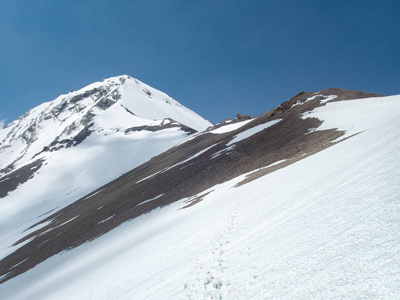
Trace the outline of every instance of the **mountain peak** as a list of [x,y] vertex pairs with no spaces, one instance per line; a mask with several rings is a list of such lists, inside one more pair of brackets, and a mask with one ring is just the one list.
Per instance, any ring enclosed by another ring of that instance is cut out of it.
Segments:
[[33,158],[44,152],[58,150],[62,148],[74,146],[80,143],[92,134],[105,135],[114,135],[120,132],[130,133],[134,132],[136,127],[142,130],[150,129],[154,132],[157,125],[159,130],[166,129],[164,119],[173,120],[168,127],[175,127],[187,133],[204,130],[212,124],[166,94],[128,75],[121,75],[90,84],[76,91],[61,95],[52,101],[44,103],[32,109],[0,131],[0,169],[0,173],[6,173],[20,165],[27,163]]
[[[25,157],[57,130],[62,130],[35,159],[0,178],[0,260],[0,293],[6,298],[62,298],[67,295],[73,298],[150,298],[155,295],[161,298],[253,298],[268,294],[272,298],[296,298],[300,294],[307,298],[344,298],[349,295],[375,295],[379,298],[398,298],[399,285],[397,255],[400,246],[393,242],[393,233],[398,231],[398,195],[397,190],[400,166],[398,157],[400,96],[360,99],[372,94],[336,89],[299,93],[273,110],[255,118],[239,117],[187,138],[186,128],[173,117],[154,120],[144,118],[147,109],[172,108],[182,117],[184,109],[174,102],[166,103],[159,92],[128,77],[122,84],[118,77],[90,86],[35,109],[21,119],[18,130],[8,132],[7,139],[25,133],[19,141],[28,148],[19,148],[17,141],[12,146],[15,152],[26,151]],[[10,153],[7,148],[2,148],[0,160]],[[382,277],[388,282],[386,290],[381,288]],[[67,116],[80,106],[84,108]]]

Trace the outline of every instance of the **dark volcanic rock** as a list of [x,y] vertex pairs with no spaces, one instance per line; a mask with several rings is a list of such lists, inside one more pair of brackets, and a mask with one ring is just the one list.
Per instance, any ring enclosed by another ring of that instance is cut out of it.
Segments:
[[[188,134],[192,134],[197,132],[197,131],[189,127],[179,123],[173,120],[168,118],[169,119],[165,119],[161,125],[153,125],[155,126],[148,125],[132,127],[125,130],[125,134],[129,134],[131,132],[136,132],[145,130],[154,132],[170,128],[179,128],[183,131],[187,132]],[[167,120],[170,122],[165,122]]]
[[92,121],[95,116],[95,114],[93,114],[90,110],[82,119],[81,117],[80,124],[81,124],[85,126],[88,126],[91,122],[92,124]]
[[82,129],[77,135],[73,137],[74,144],[73,145],[75,146],[79,144],[85,140],[92,132],[90,129],[94,124],[92,123],[90,124],[89,124]]
[[320,92],[321,94],[326,95],[338,95],[336,96],[338,97],[331,101],[337,101],[348,100],[359,99],[375,97],[381,97],[385,95],[382,95],[360,91],[347,90],[343,89],[335,88],[329,88]]
[[253,118],[249,115],[246,115],[239,113],[236,115],[236,118],[239,120],[245,120]]
[[38,152],[35,156],[35,157],[44,152],[51,152],[56,151],[63,148],[68,148],[72,146],[75,146],[79,144],[85,140],[92,132],[91,128],[94,124],[95,123],[91,123],[86,126],[72,138],[60,140],[57,139],[50,144],[49,146],[45,146],[42,151]]
[[[51,111],[51,112],[54,116],[58,116],[68,105],[69,104],[65,101],[62,102],[58,105],[54,107]],[[49,115],[47,118],[48,118],[51,116]]]
[[107,90],[106,90],[103,88],[94,88],[94,89],[86,91],[83,93],[75,96],[70,99],[71,104],[72,103],[75,103],[83,99],[91,96],[96,94],[98,98],[107,94]]
[[116,101],[109,98],[104,98],[102,99],[98,102],[97,103],[95,106],[103,110],[105,110],[107,109],[116,103]]

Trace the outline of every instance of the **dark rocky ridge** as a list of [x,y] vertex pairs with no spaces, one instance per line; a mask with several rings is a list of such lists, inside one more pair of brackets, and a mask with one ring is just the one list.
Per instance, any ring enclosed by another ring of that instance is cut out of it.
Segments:
[[[17,244],[33,239],[2,260],[0,266],[1,283],[30,269],[39,263],[62,251],[74,248],[98,237],[125,222],[159,207],[169,204],[183,198],[196,196],[191,204],[201,201],[202,192],[216,184],[221,183],[240,175],[285,159],[284,163],[254,173],[241,184],[315,153],[333,145],[332,141],[344,134],[336,130],[308,132],[310,129],[318,127],[322,122],[317,119],[301,119],[301,114],[322,105],[318,97],[311,101],[305,101],[316,94],[303,92],[285,102],[275,109],[262,115],[235,131],[222,134],[203,133],[192,139],[159,155],[61,210],[50,215],[39,223],[51,221],[50,224],[24,237]],[[280,122],[236,144],[235,148],[211,159],[212,155],[225,149],[226,144],[233,139],[235,135],[255,126],[275,119],[282,119]],[[336,101],[377,96],[373,94],[335,89],[328,89],[319,93],[323,95],[337,95]],[[184,161],[207,148],[209,149],[192,160]],[[162,195],[155,200],[143,203],[147,200]],[[100,222],[114,215],[109,221],[100,223]],[[303,105],[294,105],[299,102]]]
[[153,132],[162,130],[170,128],[181,128],[179,129],[186,132],[189,134],[193,134],[197,132],[197,131],[189,127],[179,123],[169,118],[168,118],[163,120],[163,121],[160,125],[156,125],[152,126],[148,125],[139,126],[128,128],[124,130],[125,134],[129,134],[131,132],[142,131],[144,130]]

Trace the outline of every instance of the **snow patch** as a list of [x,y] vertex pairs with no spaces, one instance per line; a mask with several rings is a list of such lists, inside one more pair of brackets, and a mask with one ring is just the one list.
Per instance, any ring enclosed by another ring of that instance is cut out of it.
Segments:
[[308,98],[303,102],[297,101],[293,106],[293,107],[295,106],[302,105],[310,101],[314,100],[319,97],[320,97],[324,98],[320,100],[320,103],[324,104],[333,99],[337,98],[337,95],[327,95],[317,94],[313,96]]
[[148,179],[153,177],[157,175],[165,172],[169,170],[185,163],[201,155],[209,150],[219,144],[220,143],[218,143],[207,147],[208,148],[202,150],[195,154],[180,162],[175,164],[175,165],[168,167],[165,168],[159,171],[144,178],[136,182],[136,184],[137,184]]
[[144,201],[138,204],[137,205],[137,206],[142,205],[149,202],[153,201],[162,197],[164,194],[161,194],[155,197]]
[[2,180],[0,180],[0,183],[10,179],[9,177],[7,178],[6,178]]
[[332,95],[324,96],[326,95],[322,95],[321,96],[325,98],[323,99],[322,100],[321,98],[320,103],[324,104],[338,97],[336,96],[338,95]]
[[222,126],[216,129],[209,131],[211,133],[216,134],[220,134],[225,133],[236,130],[250,122],[254,120],[252,119],[248,120],[236,123]]
[[397,115],[396,111],[391,111],[391,109],[396,110],[399,102],[399,96],[388,96],[386,97],[367,98],[355,100],[332,102],[327,103],[325,106],[315,108],[314,110],[303,114],[301,117],[304,119],[309,118],[317,118],[323,122],[318,128],[314,128],[309,132],[334,129],[345,132],[345,134],[332,142],[338,142],[354,135],[379,126],[389,120],[395,121]]
[[104,188],[100,190],[84,198],[84,199],[88,199],[100,193],[106,189]]
[[25,259],[11,267],[10,270],[13,269],[19,265],[23,263],[29,259],[28,257],[27,259]]
[[270,127],[280,122],[283,119],[278,119],[267,122],[268,123],[258,125],[251,128],[245,131],[238,134],[239,135],[234,136],[233,140],[232,140],[226,145],[229,146],[239,142],[252,136],[257,133]]
[[65,222],[64,222],[56,227],[56,228],[59,227],[60,227],[70,222],[79,217],[79,215],[78,215],[74,217]]
[[226,153],[233,150],[234,148],[235,150],[236,145],[230,145],[230,146],[219,151],[218,151],[211,156],[211,159],[213,159],[219,156],[224,153]]
[[97,223],[100,224],[106,222],[113,218],[115,215],[115,214]]

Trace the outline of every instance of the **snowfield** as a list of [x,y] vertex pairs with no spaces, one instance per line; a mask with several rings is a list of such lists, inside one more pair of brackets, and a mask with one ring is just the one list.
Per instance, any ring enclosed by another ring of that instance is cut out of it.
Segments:
[[0,285],[0,294],[2,299],[333,299],[400,299],[400,96],[327,103],[302,117],[316,117],[324,121],[317,130],[338,128],[347,132],[345,137],[349,137],[327,149],[239,187],[233,187],[245,178],[245,174],[201,193],[210,192],[197,204],[184,209],[185,199],[132,220],[91,242],[54,256],[27,272]]
[[[212,124],[163,93],[129,76],[123,75],[89,85],[79,90],[58,97],[52,101],[44,103],[32,109],[23,116],[0,131],[0,170],[5,167],[14,163],[16,169],[39,159],[44,159],[43,166],[33,173],[33,177],[13,190],[4,198],[0,198],[0,260],[23,245],[11,246],[26,234],[26,229],[44,218],[51,212],[57,211],[168,149],[189,139],[188,132],[183,131],[180,124],[163,129],[164,124],[171,125],[175,121],[198,130],[205,129]],[[88,116],[93,125],[89,127],[91,134],[76,146],[62,148],[55,151],[43,151],[55,140],[60,141],[70,138],[84,129]],[[93,89],[98,89],[97,93],[93,94]],[[102,102],[111,106],[101,106]],[[156,130],[146,130],[146,126]]]

